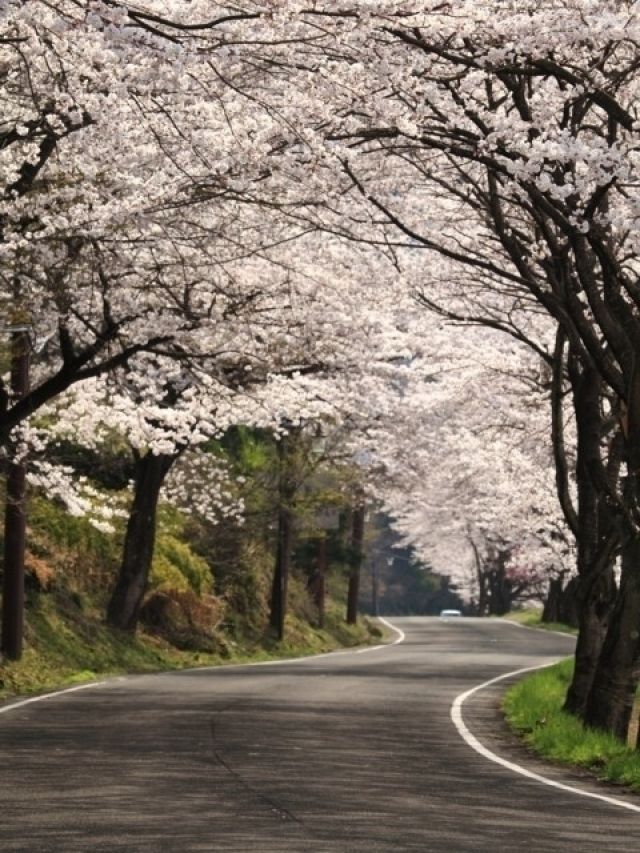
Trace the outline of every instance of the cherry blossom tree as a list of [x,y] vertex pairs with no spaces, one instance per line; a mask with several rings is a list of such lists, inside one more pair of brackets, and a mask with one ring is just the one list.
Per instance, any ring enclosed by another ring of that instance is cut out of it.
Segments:
[[[474,394],[477,417],[451,431],[441,412],[456,410],[439,381],[427,404],[413,387],[402,392],[418,412],[427,410],[439,442],[419,448],[407,428],[401,457],[387,452],[381,421],[376,450],[386,471],[419,454],[444,495],[448,478],[473,493],[474,514],[457,527],[487,550],[499,543],[539,550],[535,560],[518,558],[520,565],[565,565],[569,528],[576,538],[581,614],[576,674],[566,705],[593,724],[624,734],[637,675],[640,587],[636,581],[639,545],[640,389],[638,378],[636,135],[638,13],[633,4],[599,0],[538,0],[513,7],[490,2],[341,4],[252,1],[231,8],[223,4],[150,2],[139,6],[33,2],[5,4],[0,66],[6,85],[3,129],[0,270],[8,321],[32,324],[40,345],[32,389],[11,396],[5,387],[0,439],[72,384],[144,358],[163,366],[178,357],[193,376],[215,374],[241,385],[248,368],[261,378],[310,372],[330,378],[344,370],[374,385],[386,360],[368,355],[374,330],[394,349],[407,330],[380,319],[391,284],[416,291],[424,305],[450,320],[489,326],[534,351],[548,371],[552,406],[538,447],[510,441],[515,420],[495,425],[489,399]],[[460,455],[459,443],[473,451],[468,479],[432,460]],[[420,512],[407,499],[401,526],[421,539]],[[532,482],[533,499],[515,511],[512,482]],[[277,267],[293,289],[263,288],[265,268]],[[612,610],[613,559],[622,553],[621,584]],[[291,292],[314,309],[308,314],[292,309]],[[267,336],[261,311],[278,318]],[[354,281],[334,298],[340,276]],[[504,530],[491,528],[504,504]],[[551,508],[554,484],[562,512]],[[346,334],[327,334],[330,320]],[[218,326],[230,334],[221,350]],[[486,482],[505,487],[483,495]],[[327,263],[333,275],[316,275]],[[502,348],[486,339],[487,352]],[[227,320],[243,316],[244,328]]]
[[[381,435],[376,438],[376,451],[382,469],[380,493],[398,528],[422,560],[441,573],[453,577],[466,599],[484,611],[490,604],[483,592],[485,566],[487,579],[497,551],[508,555],[509,582],[522,594],[540,594],[553,575],[570,573],[574,557],[570,537],[555,494],[553,458],[548,430],[550,413],[541,363],[526,351],[509,345],[496,333],[434,323],[431,337],[432,359],[424,352],[425,363],[408,370],[409,377],[394,420],[380,426]],[[421,440],[415,441],[417,424]]]
[[[510,9],[490,3],[436,4],[387,4],[364,10],[355,3],[336,12],[321,5],[309,10],[296,3],[287,4],[287,31],[302,43],[296,62],[298,91],[313,91],[314,99],[298,99],[315,134],[317,171],[340,162],[345,176],[341,199],[350,201],[359,192],[370,214],[354,217],[333,196],[335,217],[325,225],[360,238],[394,243],[400,233],[413,248],[420,246],[444,258],[440,278],[445,281],[452,266],[461,264],[495,292],[511,294],[516,312],[531,308],[548,314],[560,328],[585,386],[596,372],[608,389],[602,399],[613,400],[613,417],[620,420],[625,468],[624,495],[612,485],[601,452],[591,455],[590,486],[598,490],[597,506],[612,504],[614,519],[606,509],[585,586],[592,615],[607,596],[598,567],[617,546],[628,552],[616,607],[595,677],[593,656],[583,691],[569,703],[592,723],[624,732],[634,685],[632,660],[637,656],[637,639],[629,633],[639,610],[631,566],[637,563],[636,415],[635,204],[633,191],[636,150],[634,111],[637,13],[633,5],[580,0],[564,5],[551,0]],[[382,237],[371,237],[370,224],[383,225]],[[617,545],[620,525],[627,531]]]

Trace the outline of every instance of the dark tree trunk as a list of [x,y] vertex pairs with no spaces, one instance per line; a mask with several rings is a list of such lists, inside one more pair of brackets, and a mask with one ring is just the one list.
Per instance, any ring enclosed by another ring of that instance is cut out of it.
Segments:
[[[365,509],[363,505],[355,508],[353,512],[351,545],[352,549],[347,598],[347,611],[346,618],[347,624],[353,625],[357,623],[361,568],[364,554],[364,541]],[[376,588],[374,612],[377,616],[377,590]],[[377,577],[374,582],[377,586]]]
[[640,672],[640,536],[636,528],[637,509],[640,501],[640,373],[634,364],[628,387],[626,421],[623,425],[626,472],[623,494],[625,509],[625,527],[621,550],[622,565],[620,586],[587,701],[584,716],[586,724],[611,732],[622,739],[626,739],[630,716]]
[[281,506],[278,513],[278,523],[276,557],[272,587],[270,610],[270,624],[275,633],[278,640],[283,641],[285,634],[285,621],[287,605],[287,596],[292,536],[291,531],[291,514],[289,508],[285,506]]
[[276,553],[271,594],[269,623],[279,641],[284,640],[287,603],[288,585],[293,537],[292,532],[292,503],[295,493],[295,485],[292,474],[291,446],[292,434],[282,436],[277,444],[278,464],[278,511]]
[[576,643],[574,673],[565,699],[564,710],[585,718],[587,701],[594,679],[611,615],[612,603],[615,597],[615,585],[612,567],[608,566],[606,570],[599,572],[590,572],[579,580],[577,596],[578,602],[578,635]]
[[640,649],[640,540],[636,537],[624,545],[622,555],[622,572],[619,592],[611,619],[611,623],[602,647],[586,705],[584,717],[586,724],[612,733],[622,739],[626,739],[630,716],[638,680],[638,665]]
[[578,634],[576,643],[574,671],[564,704],[564,710],[579,716],[583,716],[611,615],[613,602],[615,597],[615,585],[612,567],[608,566],[602,573],[590,572],[581,578],[578,594]]
[[325,615],[326,581],[327,559],[327,542],[324,537],[318,540],[317,547],[316,564],[311,579],[310,577],[309,587],[317,612],[317,624],[319,628],[324,628]]
[[118,578],[107,608],[107,622],[114,627],[131,632],[135,631],[142,602],[146,591],[153,558],[156,532],[156,515],[160,490],[171,467],[181,453],[155,455],[150,452],[137,458],[135,464],[134,495],[126,531],[122,561]]
[[560,616],[563,593],[563,580],[560,576],[550,580],[546,598],[544,604],[541,620],[544,623],[557,623],[561,621]]
[[483,572],[479,575],[478,582],[479,593],[478,600],[478,616],[484,616],[488,615],[488,600],[487,577]]
[[511,584],[507,578],[505,578],[502,572],[498,572],[492,578],[489,614],[496,616],[502,616],[511,611],[512,601]]
[[561,623],[570,627],[578,628],[579,624],[578,590],[579,586],[579,577],[575,576],[565,586],[562,578],[553,578],[550,582],[541,620],[544,623]]
[[487,600],[487,610],[489,615],[502,616],[511,610],[513,599],[513,585],[507,574],[506,566],[511,552],[506,549],[498,549],[491,559],[491,567],[488,571],[484,570]]
[[377,559],[373,558],[371,562],[372,580],[372,612],[374,616],[379,616],[380,588],[380,565]]
[[576,576],[571,579],[563,590],[559,602],[559,617],[558,621],[573,628],[577,629],[579,625],[579,613],[577,596],[578,590],[579,578]]
[[[1,649],[5,657],[11,660],[18,660],[22,657],[24,628],[24,572],[26,541],[26,464],[24,460],[15,458],[15,448],[9,446],[10,459],[7,472],[4,532],[4,545]],[[11,399],[20,401],[28,391],[29,382],[30,341],[28,331],[14,331],[11,336]],[[10,399],[5,391],[2,395],[2,408],[5,409]]]
[[482,616],[487,615],[488,609],[488,600],[487,577],[484,570],[478,549],[474,541],[469,536],[468,540],[472,549],[474,556],[475,565],[478,588],[477,615]]
[[23,462],[15,463],[11,462],[8,467],[6,490],[3,579],[2,652],[8,660],[18,660],[22,657],[24,628],[24,573],[26,538],[26,508],[25,504],[26,484],[26,467]]
[[[565,710],[583,717],[615,599],[615,585],[613,571],[617,540],[603,482],[598,482],[598,472],[602,472],[601,453],[602,432],[601,397],[601,381],[593,368],[577,363],[570,358],[569,364],[577,429],[577,450],[576,473],[578,497],[577,530],[577,565],[579,580],[577,587],[578,627],[574,672],[564,705]],[[609,473],[612,480],[617,478],[619,469],[615,441],[610,446],[611,463]]]

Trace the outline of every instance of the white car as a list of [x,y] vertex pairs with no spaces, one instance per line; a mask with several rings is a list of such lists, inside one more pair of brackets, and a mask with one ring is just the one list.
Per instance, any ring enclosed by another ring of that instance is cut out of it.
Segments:
[[462,612],[458,609],[445,609],[440,612],[440,618],[458,617],[462,617]]

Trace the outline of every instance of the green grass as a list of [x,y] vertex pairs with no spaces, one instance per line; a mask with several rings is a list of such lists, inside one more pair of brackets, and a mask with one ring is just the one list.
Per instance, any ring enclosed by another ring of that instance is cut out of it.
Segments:
[[512,612],[507,614],[501,618],[529,627],[533,627],[551,631],[572,634],[576,634],[577,630],[563,623],[545,623],[541,622],[542,610],[530,608]]
[[[322,631],[312,625],[317,616],[310,602],[305,577],[291,573],[285,639],[279,643],[265,627],[268,622],[273,556],[261,541],[248,540],[246,547],[238,550],[233,583],[201,556],[211,551],[206,541],[200,541],[192,529],[187,536],[184,516],[166,504],[162,506],[150,589],[199,595],[215,591],[222,619],[215,623],[196,624],[190,643],[178,642],[170,631],[138,631],[135,636],[109,629],[104,622],[105,604],[116,574],[122,547],[122,529],[114,534],[97,531],[86,518],[71,517],[63,508],[35,493],[30,503],[25,648],[20,662],[0,661],[0,699],[36,693],[115,675],[295,657],[332,651],[339,648],[380,642],[381,631],[365,619],[352,627],[344,625],[344,606],[339,607],[328,597],[325,627]],[[206,628],[204,640],[197,629]]]
[[78,596],[56,593],[36,597],[27,611],[27,628],[24,654],[20,662],[0,662],[0,699],[30,694],[119,674],[161,671],[198,666],[206,666],[293,657],[330,651],[342,647],[379,642],[381,631],[365,619],[353,627],[344,625],[337,610],[329,610],[325,630],[315,629],[294,615],[288,616],[285,642],[278,642],[268,636],[242,643],[227,640],[219,654],[178,650],[163,640],[140,631],[134,636],[109,629],[103,622],[100,611]]
[[575,717],[562,711],[562,707],[573,668],[573,659],[568,659],[522,679],[505,694],[503,707],[507,721],[523,738],[525,742],[544,757],[560,763],[586,768],[595,772],[599,778],[627,785],[640,791],[640,752],[628,746],[611,735],[587,728]]

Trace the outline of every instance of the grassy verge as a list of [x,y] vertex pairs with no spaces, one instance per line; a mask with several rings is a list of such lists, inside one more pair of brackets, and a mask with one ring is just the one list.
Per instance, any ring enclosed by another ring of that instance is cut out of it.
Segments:
[[523,609],[525,610],[515,611],[508,614],[501,618],[529,627],[533,627],[556,632],[572,634],[575,635],[577,630],[563,623],[544,623],[541,621],[542,611],[537,609]]
[[577,718],[562,711],[562,706],[572,671],[573,661],[569,659],[532,675],[520,681],[506,693],[503,704],[506,719],[513,728],[523,736],[524,741],[545,758],[562,763],[594,770],[598,778],[630,786],[640,792],[640,753],[610,735],[587,728]]
[[84,602],[58,596],[42,596],[36,605],[29,609],[24,656],[20,661],[0,663],[0,700],[14,696],[31,694],[88,681],[107,676],[273,659],[320,653],[343,647],[379,642],[382,633],[376,625],[365,620],[354,626],[345,626],[338,611],[328,611],[325,631],[316,629],[293,616],[287,622],[287,641],[279,643],[267,637],[242,642],[227,640],[217,654],[204,652],[179,650],[159,638],[139,631],[134,637],[110,629],[102,622],[100,612]]

